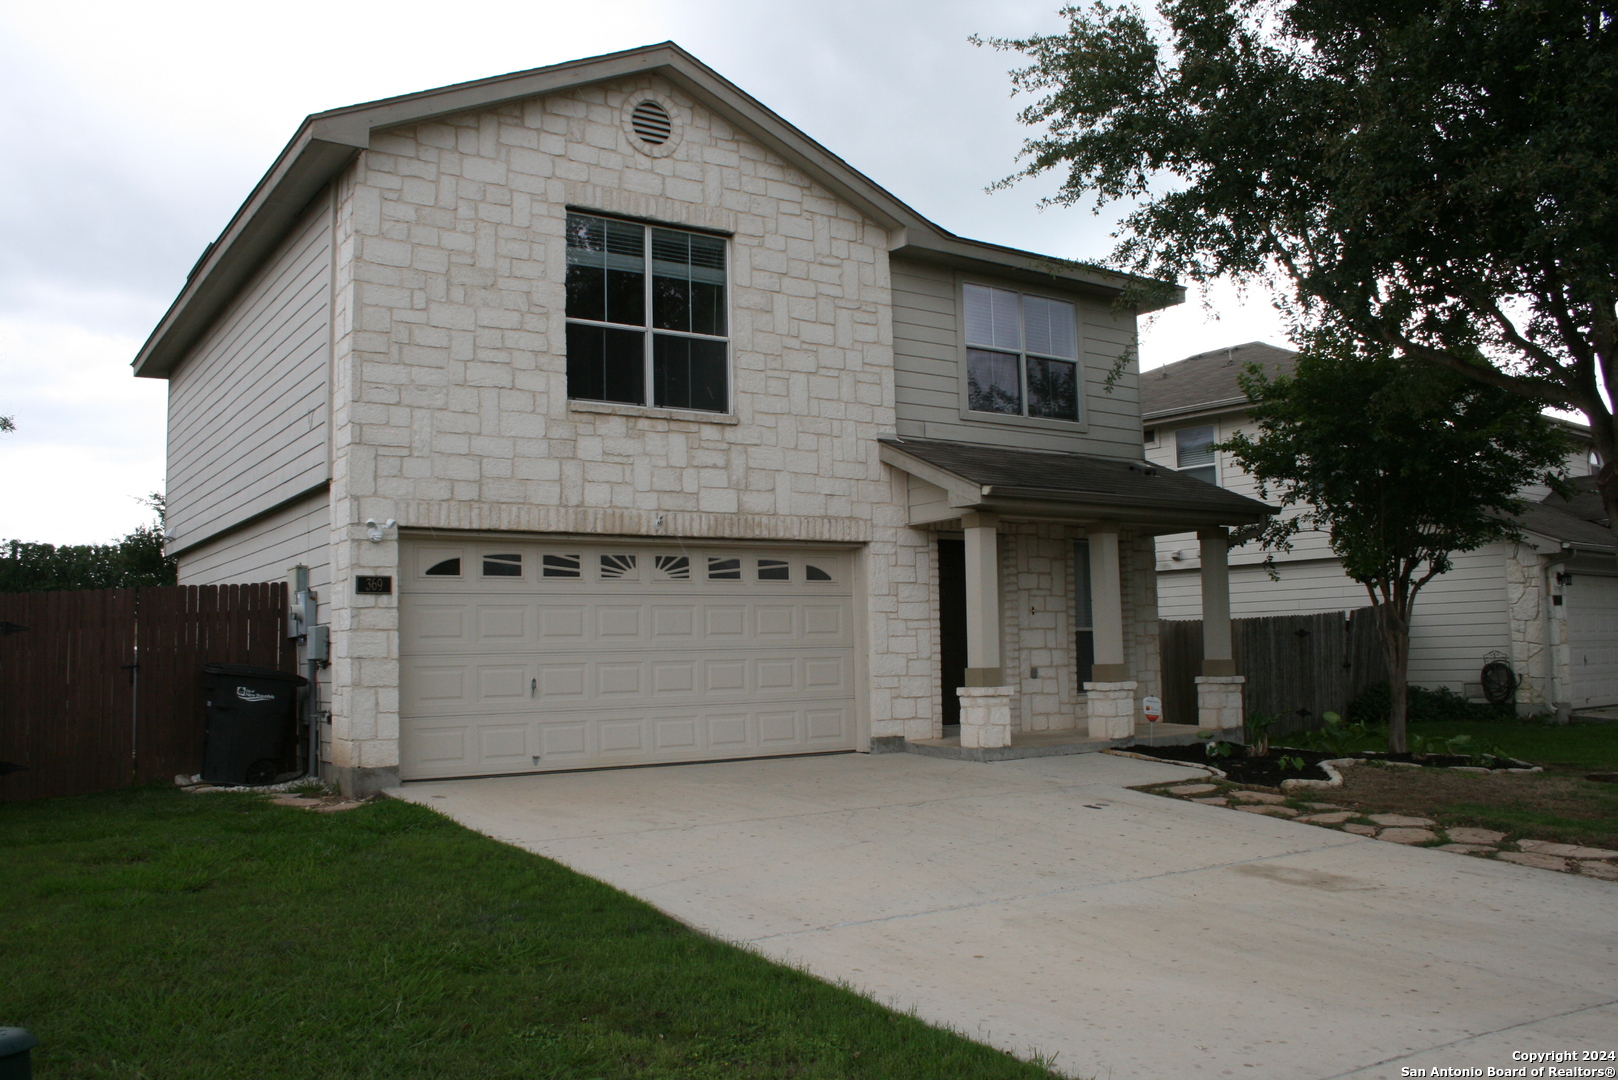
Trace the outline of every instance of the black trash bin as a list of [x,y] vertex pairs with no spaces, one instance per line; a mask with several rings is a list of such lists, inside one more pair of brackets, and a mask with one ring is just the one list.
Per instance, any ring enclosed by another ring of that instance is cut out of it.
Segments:
[[208,784],[257,785],[272,783],[293,755],[297,690],[308,681],[296,675],[261,667],[219,664],[203,666],[206,729],[201,779]]
[[29,1032],[23,1028],[0,1027],[0,1080],[31,1080],[31,1051],[37,1044],[37,1039]]

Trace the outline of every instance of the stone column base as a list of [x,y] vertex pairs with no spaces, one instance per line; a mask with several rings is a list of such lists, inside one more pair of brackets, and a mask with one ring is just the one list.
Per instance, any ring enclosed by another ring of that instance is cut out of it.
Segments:
[[1244,719],[1243,687],[1246,677],[1238,675],[1222,676],[1195,676],[1198,705],[1198,726],[1207,729],[1226,729],[1242,727]]
[[388,788],[399,786],[400,782],[398,766],[375,768],[349,767],[336,767],[325,764],[322,773],[330,782],[334,782],[344,797],[356,799],[367,798]]
[[1134,734],[1136,711],[1135,692],[1138,684],[1135,680],[1112,682],[1087,682],[1083,684],[1088,699],[1088,721],[1090,737],[1112,740],[1131,738]]
[[962,748],[995,748],[1009,746],[1011,741],[1011,706],[1013,691],[1009,686],[990,687],[959,687],[961,744]]

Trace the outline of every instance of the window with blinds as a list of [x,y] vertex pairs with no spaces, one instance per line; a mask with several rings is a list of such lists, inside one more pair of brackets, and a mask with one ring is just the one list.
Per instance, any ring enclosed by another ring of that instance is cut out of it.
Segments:
[[717,412],[728,412],[728,344],[727,253],[725,239],[571,212],[567,219],[566,335],[569,398]]
[[1075,305],[1065,301],[973,284],[963,285],[964,324],[967,350],[968,408],[972,411],[1078,422],[1080,417],[1077,321]]
[[1217,457],[1214,448],[1216,441],[1216,430],[1213,424],[1176,430],[1176,469],[1212,484],[1218,484]]

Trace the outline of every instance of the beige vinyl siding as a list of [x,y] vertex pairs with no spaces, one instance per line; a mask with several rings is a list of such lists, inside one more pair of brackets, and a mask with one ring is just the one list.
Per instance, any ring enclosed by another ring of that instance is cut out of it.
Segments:
[[[330,500],[325,490],[192,549],[179,556],[178,584],[201,585],[285,581],[290,567],[300,564],[309,567],[309,582],[318,599],[317,622],[330,625],[331,575],[330,543]],[[317,672],[318,710],[325,713],[331,706],[331,677]],[[330,726],[322,726],[322,760],[330,761]],[[300,673],[308,674],[300,647]]]
[[170,377],[168,467],[171,549],[182,550],[326,482],[329,478],[327,434],[330,321],[331,211],[325,196],[317,198],[299,224]]
[[330,593],[330,502],[328,492],[322,491],[306,499],[280,509],[241,528],[184,552],[179,558],[179,585],[229,584],[286,580],[288,567],[301,564],[310,568],[310,584],[324,600]]
[[[899,435],[984,444],[1005,445],[1139,459],[1141,452],[1137,371],[1133,363],[1107,393],[1106,378],[1119,354],[1133,344],[1134,320],[1131,313],[1115,314],[1105,301],[1050,289],[1049,295],[1066,297],[1077,305],[1080,321],[1080,353],[1083,376],[1080,405],[1084,426],[1070,429],[963,417],[957,321],[958,284],[954,271],[897,259],[891,265],[897,427]],[[1045,291],[1010,281],[998,283],[1005,288],[1038,292]],[[970,280],[990,283],[990,278],[970,274]]]
[[[1433,688],[1445,686],[1462,693],[1465,684],[1476,682],[1488,652],[1509,653],[1510,632],[1506,593],[1505,544],[1491,544],[1477,551],[1455,555],[1453,570],[1429,582],[1417,596],[1411,640],[1410,682]],[[1231,576],[1231,612],[1235,618],[1262,617],[1354,609],[1369,606],[1365,588],[1346,576],[1336,560],[1278,562],[1279,581],[1272,581],[1261,566],[1232,567]],[[1200,575],[1196,569],[1161,572],[1158,579],[1159,615],[1164,619],[1201,618]]]

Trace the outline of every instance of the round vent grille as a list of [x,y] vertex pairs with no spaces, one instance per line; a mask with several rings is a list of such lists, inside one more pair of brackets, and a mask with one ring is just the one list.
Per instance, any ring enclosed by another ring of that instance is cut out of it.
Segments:
[[649,144],[658,145],[666,143],[670,137],[672,129],[672,120],[663,106],[654,101],[646,100],[636,105],[631,115],[631,122],[633,129],[640,139]]

